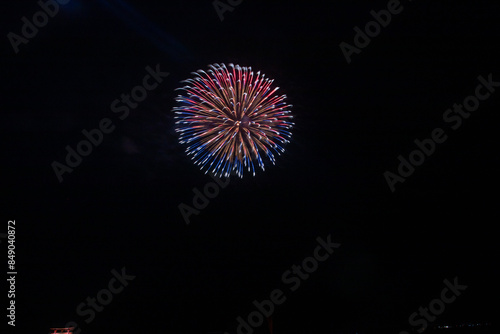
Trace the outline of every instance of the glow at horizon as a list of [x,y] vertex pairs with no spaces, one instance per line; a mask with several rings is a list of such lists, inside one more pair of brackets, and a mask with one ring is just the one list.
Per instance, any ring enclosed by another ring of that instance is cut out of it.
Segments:
[[275,165],[275,154],[284,153],[284,146],[290,141],[292,125],[290,111],[291,105],[286,104],[286,95],[274,95],[280,87],[272,88],[273,80],[266,78],[260,71],[255,74],[250,67],[243,67],[231,64],[227,67],[223,64],[213,64],[207,72],[202,70],[192,73],[195,77],[181,82],[187,84],[177,90],[183,90],[183,94],[176,97],[177,105],[173,110],[176,114],[176,132],[180,133],[179,142],[188,146],[185,151],[205,173],[211,172],[216,175],[228,177],[233,170],[241,178],[245,169],[255,175],[254,163],[264,170],[264,155]]

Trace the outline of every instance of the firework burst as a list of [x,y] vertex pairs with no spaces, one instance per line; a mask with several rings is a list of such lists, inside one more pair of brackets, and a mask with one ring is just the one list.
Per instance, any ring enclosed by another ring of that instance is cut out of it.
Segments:
[[178,89],[184,92],[175,99],[178,104],[173,110],[176,114],[176,131],[180,134],[179,143],[187,145],[186,152],[201,169],[219,176],[229,176],[232,170],[241,178],[245,169],[255,175],[255,163],[264,171],[264,163],[262,157],[266,156],[274,165],[275,155],[284,152],[284,147],[289,141],[293,124],[289,109],[293,106],[286,104],[286,96],[274,95],[280,87],[272,88],[273,81],[260,72],[254,73],[251,68],[231,64],[227,67],[223,64],[209,65],[210,69],[206,72],[202,70],[192,73],[196,77],[183,81],[186,85]]

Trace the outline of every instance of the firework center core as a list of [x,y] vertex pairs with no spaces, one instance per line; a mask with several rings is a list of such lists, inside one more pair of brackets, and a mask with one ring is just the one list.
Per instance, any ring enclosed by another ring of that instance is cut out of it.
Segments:
[[250,124],[250,119],[247,115],[243,115],[241,119],[242,120],[239,120],[235,121],[235,125],[241,127],[248,128]]

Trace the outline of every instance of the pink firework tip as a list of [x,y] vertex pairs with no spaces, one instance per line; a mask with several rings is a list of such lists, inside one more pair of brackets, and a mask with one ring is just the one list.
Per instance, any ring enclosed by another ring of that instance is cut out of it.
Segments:
[[186,152],[201,169],[219,176],[228,177],[233,171],[241,178],[245,168],[255,176],[255,164],[264,170],[263,155],[275,165],[275,154],[279,155],[284,152],[284,146],[290,142],[293,116],[289,114],[292,106],[286,103],[286,95],[274,95],[280,87],[272,88],[273,80],[266,78],[260,71],[255,74],[250,67],[242,67],[238,65],[212,64],[207,71],[201,70],[192,73],[195,77],[182,81],[185,85],[177,89],[184,93],[176,97],[177,106],[172,109],[176,115],[176,132],[180,133],[179,142],[187,146]]

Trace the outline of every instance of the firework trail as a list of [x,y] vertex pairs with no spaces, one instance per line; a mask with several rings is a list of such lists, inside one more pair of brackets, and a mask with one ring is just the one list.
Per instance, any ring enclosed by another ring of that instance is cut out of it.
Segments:
[[259,72],[255,74],[250,67],[229,64],[229,68],[222,64],[209,65],[210,69],[206,72],[202,70],[192,73],[196,77],[182,81],[187,85],[177,89],[185,92],[176,98],[177,105],[173,110],[176,114],[176,130],[180,135],[179,142],[188,146],[186,152],[201,169],[219,176],[228,177],[233,170],[241,178],[245,168],[255,176],[254,162],[264,171],[264,163],[262,158],[264,154],[274,165],[275,155],[284,152],[284,145],[288,143],[291,136],[292,120],[289,109],[291,105],[286,104],[286,96],[274,95],[280,87],[272,88],[272,81]]

